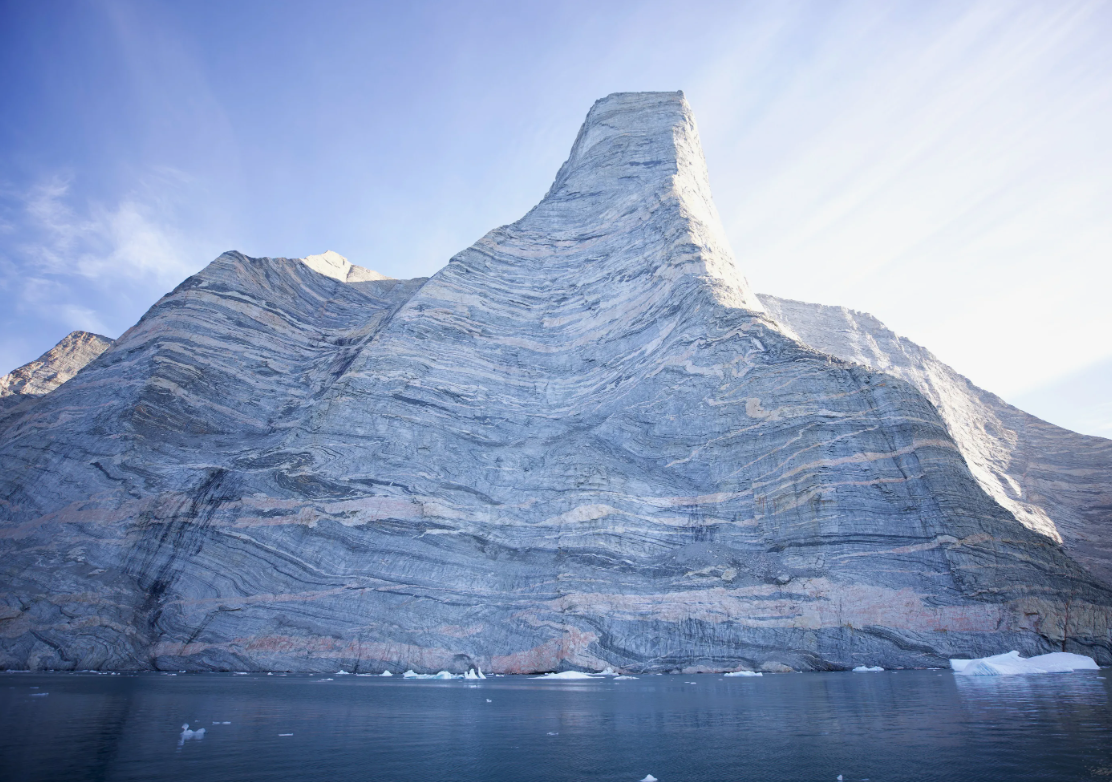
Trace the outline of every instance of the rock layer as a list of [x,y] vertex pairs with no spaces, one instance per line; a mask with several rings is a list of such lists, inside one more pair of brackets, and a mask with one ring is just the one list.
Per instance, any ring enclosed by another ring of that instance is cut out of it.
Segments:
[[1,552],[0,664],[10,667],[461,671],[529,672],[610,666],[627,670],[770,670],[922,665],[1014,648],[1029,654],[1066,647],[1110,661],[1111,593],[1049,537],[1022,524],[978,484],[936,407],[912,384],[809,348],[767,315],[734,262],[713,205],[693,117],[680,93],[616,94],[596,103],[547,196],[520,221],[491,232],[427,281],[368,280],[323,256],[297,261],[226,254],[160,301],[98,361],[14,423],[0,444]]
[[841,308],[760,295],[763,305],[782,327],[816,349],[908,381],[934,404],[981,487],[1025,526],[1063,544],[1065,550],[1107,586],[1112,586],[1112,441],[1076,433],[1043,421],[1008,404],[996,395],[979,388],[917,344],[899,336],[869,314]]

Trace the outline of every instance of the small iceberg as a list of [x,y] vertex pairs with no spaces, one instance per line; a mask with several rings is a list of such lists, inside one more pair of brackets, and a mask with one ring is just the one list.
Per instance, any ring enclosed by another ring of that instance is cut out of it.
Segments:
[[463,678],[463,675],[453,674],[447,671],[443,670],[435,674],[419,674],[410,669],[403,673],[403,678],[408,679],[443,680],[449,680]]
[[482,673],[481,668],[477,668],[473,669],[469,669],[464,676],[465,679],[472,680],[486,679],[486,676]]
[[724,674],[725,677],[759,677],[763,675],[762,673],[758,672],[742,670],[742,671],[729,672]]
[[379,675],[382,677],[392,677],[393,675],[389,670],[385,670]]
[[182,747],[185,741],[192,740],[199,740],[203,739],[206,731],[205,727],[197,730],[191,730],[188,723],[182,725],[182,731],[179,738],[178,747]]
[[968,660],[960,659],[951,659],[950,664],[955,674],[967,676],[992,676],[1049,673],[1062,673],[1083,670],[1099,670],[1099,667],[1092,658],[1083,655],[1061,652],[1051,653],[1023,659],[1016,650],[1007,653],[989,657]]
[[862,665],[856,667],[852,669],[852,672],[857,673],[862,673],[883,672],[885,669],[879,666],[868,666]]
[[577,671],[566,671],[558,673],[547,673],[540,676],[530,677],[534,679],[555,679],[564,680],[591,679],[598,678],[603,674],[594,674]]
[[621,674],[623,675],[618,675],[614,677],[614,681],[623,680],[635,680],[639,677],[627,675]]
[[648,773],[640,782],[658,782],[657,778]]

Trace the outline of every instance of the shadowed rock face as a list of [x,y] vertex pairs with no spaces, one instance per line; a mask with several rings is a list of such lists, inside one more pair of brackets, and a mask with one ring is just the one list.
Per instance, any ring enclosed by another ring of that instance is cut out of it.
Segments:
[[976,479],[985,491],[1026,526],[1062,544],[1067,552],[1107,586],[1112,586],[1112,441],[1069,431],[1031,416],[972,384],[921,346],[898,336],[870,315],[840,307],[825,306],[760,295],[767,310],[784,328],[815,349],[909,381],[935,405]]
[[694,120],[681,93],[617,94],[596,103],[545,200],[518,222],[491,232],[427,281],[383,280],[323,255],[300,261],[225,255],[156,304],[104,357],[18,420],[0,442],[1,663],[9,667],[335,670],[466,669],[521,672],[612,666],[629,670],[818,669],[870,663],[888,666],[936,664],[948,655],[1069,648],[1109,661],[1112,594],[1048,537],[1021,524],[979,485],[935,407],[911,384],[807,348],[770,318],[735,266],[712,202]]
[[51,392],[70,379],[113,344],[111,339],[84,331],[73,331],[50,350],[34,361],[20,367],[8,374],[0,377],[0,432],[12,420],[24,411],[37,399]]

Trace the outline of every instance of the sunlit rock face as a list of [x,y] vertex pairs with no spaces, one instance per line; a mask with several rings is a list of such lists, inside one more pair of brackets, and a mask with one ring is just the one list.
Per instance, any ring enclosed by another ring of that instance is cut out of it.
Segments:
[[77,374],[81,369],[111,346],[113,341],[105,337],[85,331],[73,331],[56,345],[37,359],[0,377],[0,430],[29,407],[31,403],[51,392]]
[[933,403],[979,484],[998,503],[1029,528],[1063,544],[1065,550],[1107,586],[1112,586],[1112,440],[1082,435],[1048,423],[1015,408],[993,394],[980,389],[922,347],[892,332],[873,316],[841,307],[825,306],[761,295],[761,302],[782,327],[816,349],[909,381]]
[[389,281],[345,267],[331,253],[302,260],[254,259],[229,252],[164,298],[106,354],[11,425],[0,446],[1,663],[7,667],[464,671],[527,672],[612,666],[631,671],[925,666],[1014,648],[1028,655],[1068,646],[1109,662],[1112,595],[1049,536],[1025,526],[981,488],[936,407],[912,384],[807,347],[768,315],[739,272],[713,206],[694,119],[681,93],[615,94],[595,104],[549,194],[519,222],[494,230],[428,280]]

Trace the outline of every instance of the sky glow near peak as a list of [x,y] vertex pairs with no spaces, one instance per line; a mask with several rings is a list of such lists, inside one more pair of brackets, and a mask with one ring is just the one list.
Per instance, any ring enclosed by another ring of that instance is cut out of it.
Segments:
[[33,359],[74,328],[117,337],[162,295],[225,250],[292,258],[332,250],[391,277],[429,276],[488,230],[519,218],[545,194],[593,100],[615,91],[684,89],[698,119],[715,198],[740,265],[756,291],[868,311],[980,384],[1042,417],[1089,434],[1112,435],[1112,319],[1112,217],[1112,4],[1097,2],[855,2],[451,4],[279,3],[0,2],[0,283],[0,373]]

